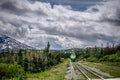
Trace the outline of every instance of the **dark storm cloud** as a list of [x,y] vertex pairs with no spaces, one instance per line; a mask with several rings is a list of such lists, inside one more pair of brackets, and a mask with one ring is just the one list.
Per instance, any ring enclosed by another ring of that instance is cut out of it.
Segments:
[[18,27],[22,25],[20,24],[24,24],[28,22],[18,19],[14,18],[11,18],[13,17],[6,19],[7,17],[0,16],[0,20],[5,24],[9,22],[9,24],[14,25],[12,26]]
[[104,13],[100,22],[105,22],[109,23],[114,26],[117,25],[115,26],[120,26],[120,9],[117,11],[116,12],[114,15],[115,17],[110,18],[112,17],[107,17],[108,14],[104,15]]
[[[12,13],[18,15],[23,15],[31,13],[37,15],[47,16],[48,15],[41,10],[42,9],[36,10],[32,10],[26,6],[25,8],[24,6],[20,4],[19,5],[19,0],[14,0],[8,1],[10,0],[4,0],[6,1],[2,1],[0,4],[0,9],[1,11],[5,11],[9,13]],[[21,0],[20,2],[23,1],[25,0]],[[31,5],[31,7],[32,7],[32,6]]]
[[[114,26],[115,25],[120,26],[120,6],[118,6],[120,3],[120,1],[118,0],[111,0],[111,2],[107,2],[107,6],[106,4],[103,8],[102,6],[100,10],[105,12],[103,12],[103,14],[102,12],[100,19],[101,17],[101,21],[106,22],[104,21],[108,22]],[[107,11],[106,9],[110,9],[108,10]],[[106,10],[106,11],[103,11],[105,10]]]

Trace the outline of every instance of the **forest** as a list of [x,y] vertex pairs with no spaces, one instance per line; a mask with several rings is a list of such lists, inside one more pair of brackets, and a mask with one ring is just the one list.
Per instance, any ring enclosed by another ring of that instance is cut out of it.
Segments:
[[51,51],[53,50],[50,51],[50,43],[48,42],[46,47],[44,48],[46,49],[40,50],[32,50],[28,49],[12,50],[6,50],[0,53],[0,79],[4,79],[3,80],[7,78],[9,78],[18,77],[22,79],[27,73],[35,73],[44,71],[51,68],[52,66],[56,65],[61,62],[63,61],[63,59],[68,55],[64,56],[66,55],[60,53],[60,51],[53,51],[55,50]]

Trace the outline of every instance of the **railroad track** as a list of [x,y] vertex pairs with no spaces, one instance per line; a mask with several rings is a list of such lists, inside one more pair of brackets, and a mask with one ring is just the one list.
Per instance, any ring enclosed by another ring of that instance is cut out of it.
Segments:
[[79,71],[81,74],[82,75],[85,77],[82,79],[79,80],[94,80],[92,79],[99,80],[104,80],[104,78],[100,75],[89,69],[83,65],[79,63],[73,62],[73,66],[75,70]]

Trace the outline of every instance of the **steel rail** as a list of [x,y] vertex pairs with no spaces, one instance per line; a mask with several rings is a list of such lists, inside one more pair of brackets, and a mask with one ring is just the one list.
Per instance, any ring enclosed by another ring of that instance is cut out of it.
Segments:
[[84,71],[79,68],[79,66],[74,63],[74,67],[76,67],[85,77],[89,80],[91,80],[91,78],[89,78],[89,77]]
[[89,72],[100,78],[102,80],[104,80],[104,78],[93,71],[87,68],[83,65],[79,63],[77,64]]

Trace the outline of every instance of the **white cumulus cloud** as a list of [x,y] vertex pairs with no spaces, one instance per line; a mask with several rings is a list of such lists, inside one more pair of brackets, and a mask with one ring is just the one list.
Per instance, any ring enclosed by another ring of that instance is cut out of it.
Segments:
[[120,7],[119,5],[120,1],[118,0],[111,0],[105,1],[100,4],[98,4],[88,7],[88,9],[84,11],[74,11],[70,5],[55,5],[52,7],[50,3],[44,3],[39,1],[21,0],[0,0],[0,32],[4,33],[24,43],[34,47],[40,48],[44,48],[45,44],[49,41],[51,43],[51,47],[55,49],[56,48],[71,48],[75,47],[78,48],[82,47],[98,45],[98,46],[102,43],[110,42],[111,43],[115,42],[115,41],[120,39],[120,31],[119,33],[120,27]]

